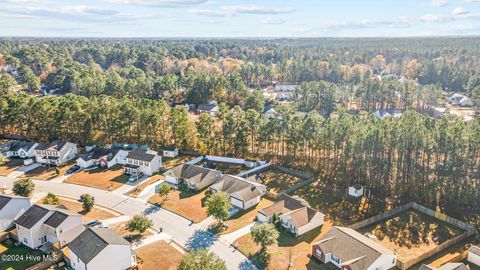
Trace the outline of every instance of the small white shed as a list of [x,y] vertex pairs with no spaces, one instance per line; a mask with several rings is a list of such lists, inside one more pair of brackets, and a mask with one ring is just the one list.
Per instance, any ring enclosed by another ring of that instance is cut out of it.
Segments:
[[348,195],[353,197],[358,198],[364,195],[364,187],[360,184],[356,184],[351,186],[350,186],[348,190]]

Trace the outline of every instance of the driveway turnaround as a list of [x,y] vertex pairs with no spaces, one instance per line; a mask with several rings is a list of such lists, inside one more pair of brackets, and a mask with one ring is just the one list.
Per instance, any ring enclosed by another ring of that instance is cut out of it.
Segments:
[[[166,210],[141,200],[113,192],[78,185],[63,183],[56,183],[47,181],[33,180],[35,187],[35,192],[52,192],[57,195],[76,198],[80,198],[82,194],[87,193],[93,196],[96,204],[110,208],[128,216],[133,216],[137,214],[145,214],[153,220],[155,229],[162,228],[164,233],[168,234],[176,241],[188,249],[195,248],[206,248],[218,255],[221,259],[225,261],[226,265],[229,270],[235,270],[239,269],[244,270],[256,269],[256,267],[249,261],[247,257],[235,249],[225,239],[214,236],[186,219]],[[0,177],[0,185],[11,188],[16,179],[7,177]]]

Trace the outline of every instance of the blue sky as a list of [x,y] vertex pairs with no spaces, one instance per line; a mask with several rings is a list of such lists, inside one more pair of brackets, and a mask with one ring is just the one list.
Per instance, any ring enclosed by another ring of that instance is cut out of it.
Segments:
[[356,37],[399,36],[480,35],[480,0],[302,0],[243,0],[83,0],[0,0],[0,36],[99,37]]

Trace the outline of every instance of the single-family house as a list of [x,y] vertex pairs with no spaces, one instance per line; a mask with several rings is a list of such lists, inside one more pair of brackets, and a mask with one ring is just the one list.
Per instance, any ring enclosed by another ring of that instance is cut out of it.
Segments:
[[179,149],[177,147],[173,146],[168,146],[170,147],[166,147],[162,148],[162,156],[165,157],[173,158],[178,156],[179,154]]
[[419,269],[420,270],[469,270],[469,269],[465,264],[461,263],[447,263],[438,268],[423,264]]
[[114,149],[97,147],[89,148],[89,151],[76,160],[78,167],[85,168],[93,166],[97,166],[102,167],[109,168],[117,164],[126,164],[126,157],[128,156],[129,152],[125,150],[121,149]]
[[375,111],[374,116],[377,118],[382,120],[388,118],[401,118],[404,112],[404,110],[398,109],[379,109]]
[[0,194],[0,231],[4,231],[8,229],[15,224],[12,223],[17,217],[25,212],[31,205],[31,200],[28,198],[14,195],[10,195]]
[[22,158],[31,158],[35,155],[34,151],[38,144],[38,143],[29,142],[23,141],[9,141],[9,142],[5,144],[2,148],[2,153],[5,157]]
[[266,106],[264,109],[263,114],[268,118],[274,118],[276,115],[276,111],[273,106]]
[[312,208],[304,201],[288,195],[282,194],[277,202],[272,205],[262,209],[257,212],[257,220],[260,222],[274,222],[273,218],[276,214],[282,227],[297,236],[299,236],[313,229],[323,225],[325,215]]
[[390,269],[396,266],[397,256],[390,250],[352,229],[343,227],[332,227],[319,241],[312,246],[312,256],[324,263],[330,263],[343,270],[385,270]]
[[275,84],[274,88],[274,92],[291,92],[295,91],[298,86],[299,85],[291,84]]
[[348,195],[354,198],[359,198],[364,195],[364,189],[363,185],[359,184],[357,184],[350,186],[348,189]]
[[43,245],[48,242],[53,244],[58,243],[60,247],[62,247],[69,243],[83,231],[82,215],[63,209],[47,205],[39,205],[35,204],[29,208],[20,216],[14,220],[16,226],[18,239],[21,243],[33,249],[35,249]]
[[248,209],[260,203],[261,198],[266,192],[267,187],[265,185],[240,177],[229,175],[223,175],[220,181],[212,185],[209,189],[212,193],[221,192],[226,193],[229,197],[230,201],[232,205],[243,210]]
[[162,163],[162,157],[158,155],[156,151],[138,148],[131,150],[128,154],[126,158],[126,163],[124,166],[124,172],[129,175],[139,175],[141,172],[145,175],[150,176],[157,172],[160,168]]
[[183,164],[175,167],[171,169],[164,173],[165,180],[170,183],[176,185],[183,183],[187,185],[189,189],[200,190],[220,180],[222,173],[216,170],[203,167],[196,165],[187,164]]
[[463,107],[468,107],[473,106],[473,101],[468,97],[462,94],[456,93],[454,94],[448,98],[448,102],[453,105],[457,105]]
[[471,246],[468,250],[468,254],[467,259],[469,262],[478,266],[480,266],[480,247],[476,246]]
[[53,142],[45,143],[39,143],[35,149],[35,154],[36,162],[46,165],[51,165],[58,166],[70,160],[74,159],[77,154],[77,145],[73,143],[58,140]]
[[207,104],[199,104],[197,108],[197,114],[206,113],[207,113],[211,116],[215,116],[218,112],[219,109],[216,101],[213,101]]
[[137,264],[136,261],[136,255],[132,249],[131,244],[122,237],[113,231],[107,228],[88,228],[75,238],[68,246],[70,253],[70,261],[71,267],[75,270],[102,270],[106,269],[113,270],[122,270],[129,269]]

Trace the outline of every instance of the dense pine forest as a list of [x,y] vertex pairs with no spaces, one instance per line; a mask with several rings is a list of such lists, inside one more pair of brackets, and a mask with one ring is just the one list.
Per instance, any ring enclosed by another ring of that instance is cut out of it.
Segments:
[[[185,150],[194,150],[204,153],[267,159],[272,161],[310,169],[331,186],[345,187],[350,183],[358,181],[386,194],[392,194],[432,206],[448,207],[452,211],[476,213],[480,208],[480,120],[465,121],[451,114],[438,119],[417,112],[436,105],[444,94],[459,92],[467,94],[480,106],[480,38],[460,38],[402,39],[310,39],[276,40],[66,40],[0,40],[0,133],[22,135],[43,141],[57,139],[70,140],[81,144],[96,143],[101,145],[115,142],[145,144],[157,147],[174,144]],[[277,107],[278,117],[268,118],[262,114],[265,105],[275,103],[264,97],[261,89],[275,82],[301,84],[295,91],[291,105]],[[183,105],[205,103],[213,100],[220,102],[219,113],[214,117],[204,114],[193,117]],[[380,108],[399,108],[409,110],[399,119],[378,120],[369,112]],[[63,94],[59,97],[39,95],[54,89]],[[358,112],[351,115],[352,103]]]

